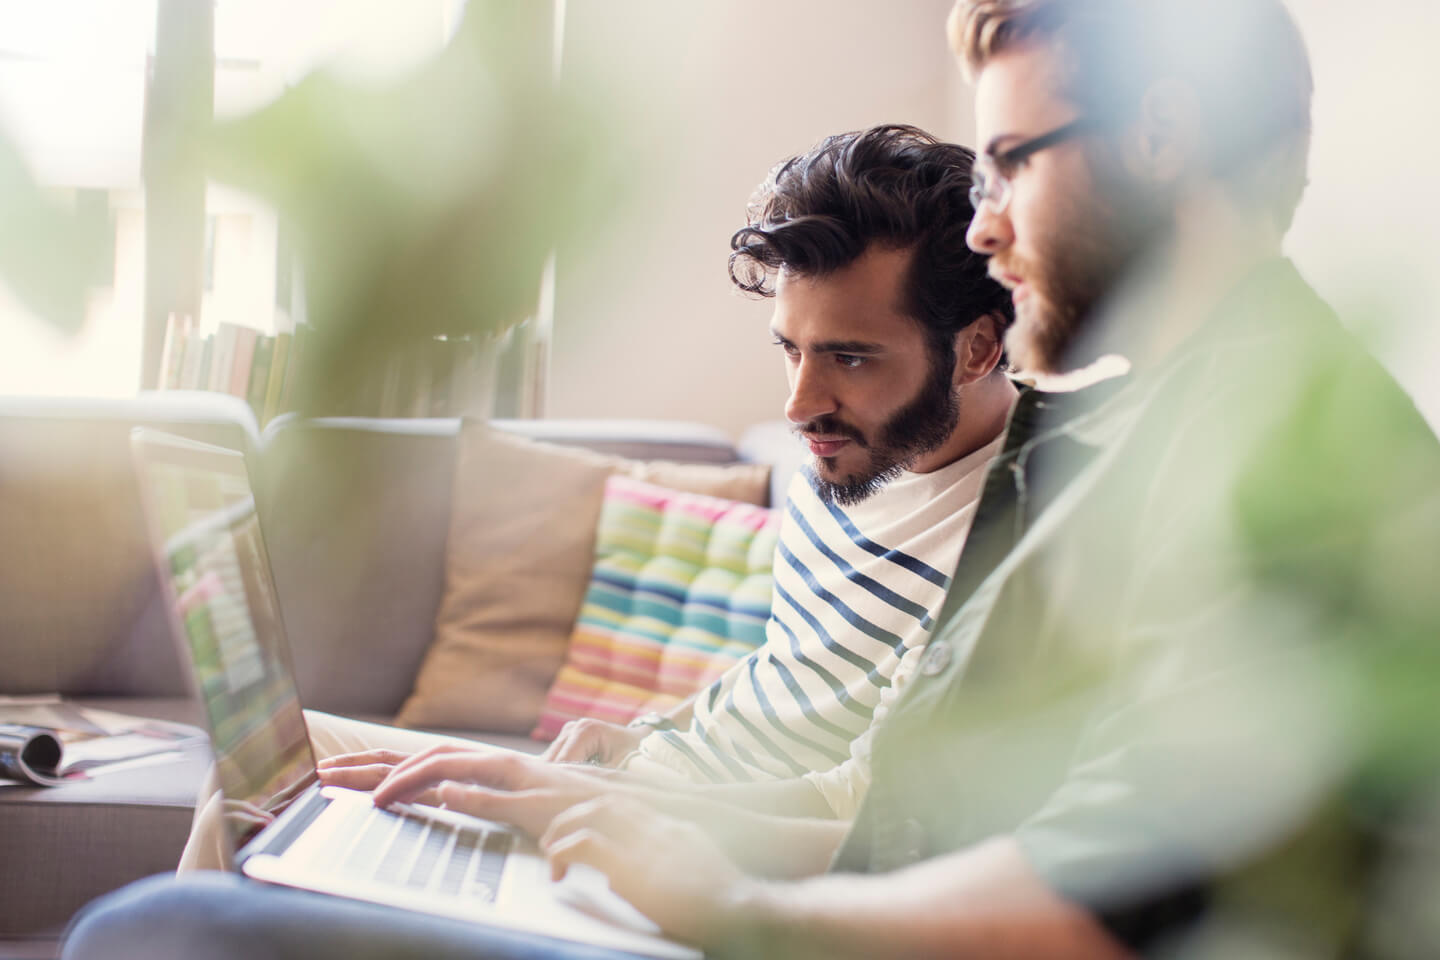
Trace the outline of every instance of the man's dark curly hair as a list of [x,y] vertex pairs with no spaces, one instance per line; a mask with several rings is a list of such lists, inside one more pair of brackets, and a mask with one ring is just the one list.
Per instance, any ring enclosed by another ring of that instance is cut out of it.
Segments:
[[1006,329],[1014,318],[1010,294],[986,274],[986,258],[971,252],[965,240],[973,212],[968,196],[975,153],[968,148],[940,141],[912,125],[883,125],[864,131],[828,136],[808,152],[777,165],[749,203],[747,225],[732,235],[729,268],[732,281],[743,291],[773,297],[779,271],[819,278],[853,263],[872,245],[913,251],[907,282],[906,312],[922,324],[932,350],[953,351],[954,335],[980,317],[992,313]]

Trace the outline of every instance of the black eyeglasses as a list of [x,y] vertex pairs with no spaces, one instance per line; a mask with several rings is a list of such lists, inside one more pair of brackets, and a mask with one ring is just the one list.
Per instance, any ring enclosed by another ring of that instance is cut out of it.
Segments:
[[1026,140],[1007,149],[986,154],[978,158],[972,173],[973,182],[968,195],[972,206],[977,213],[983,203],[988,203],[992,211],[997,214],[1006,210],[1011,194],[1010,175],[999,172],[1003,170],[1015,171],[1028,158],[1041,151],[1089,132],[1092,126],[1085,118],[1078,118],[1048,133]]

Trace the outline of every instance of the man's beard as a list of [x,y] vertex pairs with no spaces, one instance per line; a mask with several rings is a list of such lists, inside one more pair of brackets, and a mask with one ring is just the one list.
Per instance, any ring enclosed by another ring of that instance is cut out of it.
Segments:
[[[1074,202],[1058,212],[1054,228],[1038,239],[1036,262],[1009,260],[996,267],[1026,278],[1032,295],[1016,308],[1016,320],[1006,337],[1006,352],[1017,371],[1054,374],[1075,370],[1098,358],[1080,355],[1075,351],[1090,315],[1172,223],[1172,212],[1163,199],[1116,174],[1096,176],[1091,195],[1077,195]],[[1106,163],[1094,163],[1093,169],[1106,170]]]
[[[830,415],[819,417],[799,427],[796,432],[848,437],[859,447],[869,451],[869,462],[862,470],[837,481],[827,480],[815,470],[815,491],[823,502],[847,506],[856,504],[871,496],[906,470],[917,457],[941,447],[954,431],[960,412],[960,400],[951,382],[956,361],[954,350],[932,347],[930,369],[925,382],[916,396],[880,427],[878,440],[872,443],[859,429]],[[822,458],[831,468],[835,458]]]

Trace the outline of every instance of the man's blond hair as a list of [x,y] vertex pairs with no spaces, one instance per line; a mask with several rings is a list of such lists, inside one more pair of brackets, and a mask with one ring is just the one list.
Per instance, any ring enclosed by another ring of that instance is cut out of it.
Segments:
[[1270,212],[1282,230],[1288,229],[1307,181],[1313,77],[1301,34],[1280,0],[958,0],[947,21],[950,42],[972,80],[997,56],[1022,46],[1043,45],[1059,55],[1065,95],[1095,122],[1122,125],[1134,116],[1143,95],[1160,79],[1178,79],[1194,91],[1204,117],[1212,171],[1246,203]]
[[951,47],[961,58],[968,78],[972,80],[992,56],[1043,34],[1049,9],[1055,6],[1053,0],[958,0],[949,17],[947,27]]

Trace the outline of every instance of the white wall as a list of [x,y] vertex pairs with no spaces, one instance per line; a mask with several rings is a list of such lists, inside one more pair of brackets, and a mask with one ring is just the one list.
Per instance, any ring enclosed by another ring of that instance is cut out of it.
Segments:
[[[779,416],[785,394],[782,371],[766,335],[769,307],[732,294],[725,272],[728,236],[742,221],[745,198],[775,160],[803,149],[821,135],[890,120],[913,122],[965,143],[974,138],[969,93],[946,49],[943,27],[950,0],[927,0],[881,5],[869,0],[736,0],[687,5],[667,0],[570,0],[565,68],[625,77],[635,88],[644,117],[634,149],[641,218],[605,233],[606,254],[581,268],[562,264],[549,414],[553,416],[668,416],[706,421],[736,433],[750,423]],[[1440,301],[1440,195],[1434,98],[1440,75],[1432,47],[1440,32],[1440,4],[1410,0],[1381,0],[1363,7],[1324,0],[1288,0],[1311,48],[1317,83],[1312,183],[1287,246],[1303,271],[1367,336],[1435,424],[1440,422],[1440,325],[1431,320]]]
[[568,76],[617,76],[632,90],[640,117],[631,152],[635,168],[628,203],[639,214],[604,230],[600,255],[583,265],[561,262],[548,416],[660,416],[705,421],[736,433],[752,422],[780,417],[786,392],[782,364],[768,336],[769,304],[736,295],[726,274],[729,236],[744,223],[745,201],[775,162],[804,150],[824,135],[890,121],[914,123],[945,135],[952,127],[945,82],[951,64],[942,29],[951,0],[917,0],[881,5],[869,0],[728,0],[688,4],[667,0],[569,0],[564,67]]
[[1388,0],[1360,5],[1324,0],[1287,0],[1309,44],[1316,81],[1310,185],[1288,241],[1288,249],[1310,281],[1368,341],[1413,396],[1432,424],[1440,427],[1440,232],[1440,109],[1435,100],[1440,81],[1436,44],[1440,37],[1440,5],[1424,0]]

